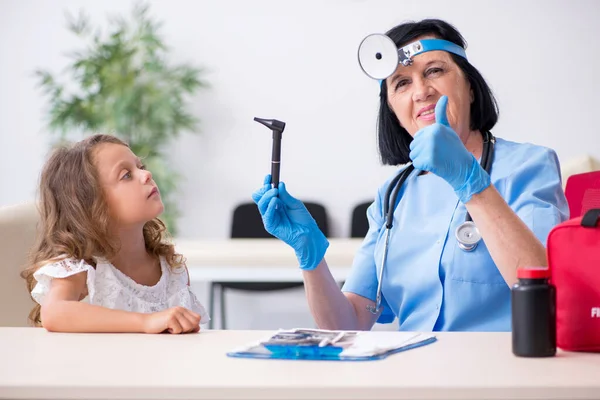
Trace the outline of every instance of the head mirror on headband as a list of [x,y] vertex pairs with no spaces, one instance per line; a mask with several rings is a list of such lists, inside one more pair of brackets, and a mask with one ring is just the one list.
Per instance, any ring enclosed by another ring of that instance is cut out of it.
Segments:
[[466,54],[463,48],[449,41],[438,39],[423,39],[415,41],[399,49],[391,38],[383,34],[373,34],[364,38],[359,47],[358,52],[358,58],[360,66],[365,74],[374,79],[382,80],[392,75],[399,64],[406,66],[411,65],[413,61],[413,57],[419,54],[430,51],[438,50],[450,52],[466,59]]

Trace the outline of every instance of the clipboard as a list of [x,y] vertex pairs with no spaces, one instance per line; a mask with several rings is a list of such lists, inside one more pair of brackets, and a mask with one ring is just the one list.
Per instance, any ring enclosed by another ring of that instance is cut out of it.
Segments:
[[280,330],[257,342],[250,343],[226,353],[230,357],[264,359],[271,359],[341,361],[363,361],[380,360],[397,353],[424,346],[433,343],[437,340],[435,335],[427,333],[413,332],[361,331],[341,331],[314,329],[296,328],[288,330]]

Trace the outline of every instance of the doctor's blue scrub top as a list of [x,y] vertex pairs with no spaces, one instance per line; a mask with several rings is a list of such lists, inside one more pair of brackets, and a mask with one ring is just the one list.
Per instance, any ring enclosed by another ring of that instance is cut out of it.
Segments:
[[[494,263],[482,239],[473,252],[462,251],[458,246],[454,230],[465,221],[466,209],[447,182],[432,173],[421,175],[415,169],[408,178],[400,191],[395,209],[387,259],[382,281],[382,313],[378,319],[378,323],[391,323],[397,316],[400,330],[410,331],[511,331],[510,289]],[[555,225],[569,218],[569,211],[562,187],[559,163],[554,151],[544,147],[512,142],[497,138],[491,173],[491,182],[510,207],[525,223],[545,246],[548,234]],[[343,292],[350,292],[375,301],[385,239],[385,219],[383,205],[385,194],[391,178],[379,189],[375,200],[368,210],[369,230],[354,259],[352,268],[343,288]]]

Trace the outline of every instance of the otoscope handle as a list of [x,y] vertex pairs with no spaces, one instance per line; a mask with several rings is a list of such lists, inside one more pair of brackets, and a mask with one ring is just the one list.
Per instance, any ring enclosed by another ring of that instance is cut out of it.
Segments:
[[281,145],[281,141],[282,133],[277,131],[273,131],[272,157],[271,166],[271,181],[273,188],[278,188],[279,181],[280,177]]

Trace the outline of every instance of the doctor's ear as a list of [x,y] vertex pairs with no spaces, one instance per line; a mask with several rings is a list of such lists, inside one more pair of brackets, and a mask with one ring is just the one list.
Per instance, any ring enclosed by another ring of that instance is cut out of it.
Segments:
[[470,103],[473,103],[474,101],[474,93],[472,89],[470,89]]

